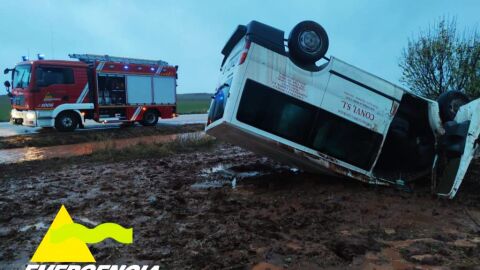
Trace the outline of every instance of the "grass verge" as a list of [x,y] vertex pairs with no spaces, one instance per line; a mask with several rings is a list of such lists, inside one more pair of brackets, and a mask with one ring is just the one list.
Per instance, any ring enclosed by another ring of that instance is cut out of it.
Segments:
[[0,122],[2,122],[9,121],[10,117],[10,113],[11,109],[10,101],[7,95],[0,95]]
[[40,133],[4,137],[0,137],[0,149],[6,149],[28,147],[43,147],[48,146],[72,144],[99,141],[105,141],[138,137],[142,136],[163,135],[194,132],[204,130],[204,124],[193,124],[191,125],[177,126],[165,125],[161,125],[154,127],[128,127],[115,129],[99,130],[90,130],[67,133],[63,133],[52,130],[47,130]]
[[189,134],[184,134],[173,141],[168,143],[156,143],[150,144],[144,143],[140,143],[134,146],[121,149],[116,149],[113,145],[102,150],[97,151],[87,156],[93,161],[106,162],[104,161],[113,162],[138,158],[151,157],[160,157],[180,153],[190,152],[210,147],[214,144],[215,140],[213,137],[200,133],[191,133]]

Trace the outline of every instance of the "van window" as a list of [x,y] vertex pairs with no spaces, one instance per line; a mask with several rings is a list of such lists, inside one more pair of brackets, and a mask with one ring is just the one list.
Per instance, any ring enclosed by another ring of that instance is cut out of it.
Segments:
[[320,152],[361,168],[367,170],[372,166],[383,138],[382,135],[324,110],[319,109],[317,118],[313,127],[310,147]]
[[218,88],[216,92],[212,98],[212,100],[208,113],[208,119],[207,123],[209,124],[223,117],[226,103],[229,96],[229,92],[232,81],[232,77],[228,81]]
[[241,101],[237,115],[237,119],[242,122],[279,136],[300,144],[306,144],[308,132],[311,126],[316,113],[316,107],[309,104],[293,98],[268,87],[262,85],[251,80],[247,80],[242,96]]
[[45,87],[56,84],[74,84],[74,78],[73,69],[71,68],[44,67],[43,67],[38,67],[36,70],[36,79],[38,87]]
[[347,120],[336,115],[251,80],[247,80],[241,99],[237,115],[237,120],[302,145],[366,170],[370,169],[377,155],[382,139],[382,135]]

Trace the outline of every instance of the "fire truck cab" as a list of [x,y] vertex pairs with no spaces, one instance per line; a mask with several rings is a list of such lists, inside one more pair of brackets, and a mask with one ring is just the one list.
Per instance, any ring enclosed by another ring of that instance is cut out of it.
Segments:
[[458,190],[472,159],[479,156],[480,112],[480,99],[469,101],[462,93],[455,91],[448,92],[441,96],[438,101],[426,99],[337,58],[324,56],[328,47],[328,38],[324,29],[313,21],[302,22],[293,28],[287,40],[283,31],[252,20],[248,25],[239,25],[222,50],[224,57],[221,67],[218,85],[211,102],[206,129],[207,134],[311,172],[327,173],[351,178],[372,184],[401,186],[406,188],[409,182],[431,174],[433,192],[444,197],[453,198]]
[[103,123],[130,123],[139,122],[143,125],[148,126],[156,125],[159,118],[171,118],[175,116],[176,110],[176,94],[177,66],[169,66],[168,62],[86,54],[71,54],[70,57],[80,61],[44,60],[24,61],[18,64],[12,69],[6,69],[5,73],[12,72],[11,82],[4,82],[7,89],[11,87],[10,95],[12,101],[11,122],[19,125],[43,127],[54,127],[60,131],[72,131],[79,127],[83,127],[85,120],[90,119]]

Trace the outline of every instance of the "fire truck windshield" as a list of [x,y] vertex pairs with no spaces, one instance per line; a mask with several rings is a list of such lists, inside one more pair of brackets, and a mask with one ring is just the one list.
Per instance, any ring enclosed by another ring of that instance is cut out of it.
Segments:
[[30,81],[31,71],[31,65],[19,65],[18,67],[17,65],[13,71],[13,88],[23,88],[27,87]]

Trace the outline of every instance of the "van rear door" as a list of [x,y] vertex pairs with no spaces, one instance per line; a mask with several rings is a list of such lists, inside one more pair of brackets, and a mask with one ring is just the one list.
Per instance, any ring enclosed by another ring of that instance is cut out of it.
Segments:
[[479,157],[480,151],[479,147],[480,123],[480,98],[460,107],[454,121],[445,123],[445,134],[440,138],[439,145],[439,150],[435,159],[435,163],[433,169],[432,178],[433,188],[438,195],[444,197],[453,198],[456,194],[465,176],[469,166],[472,160]]

